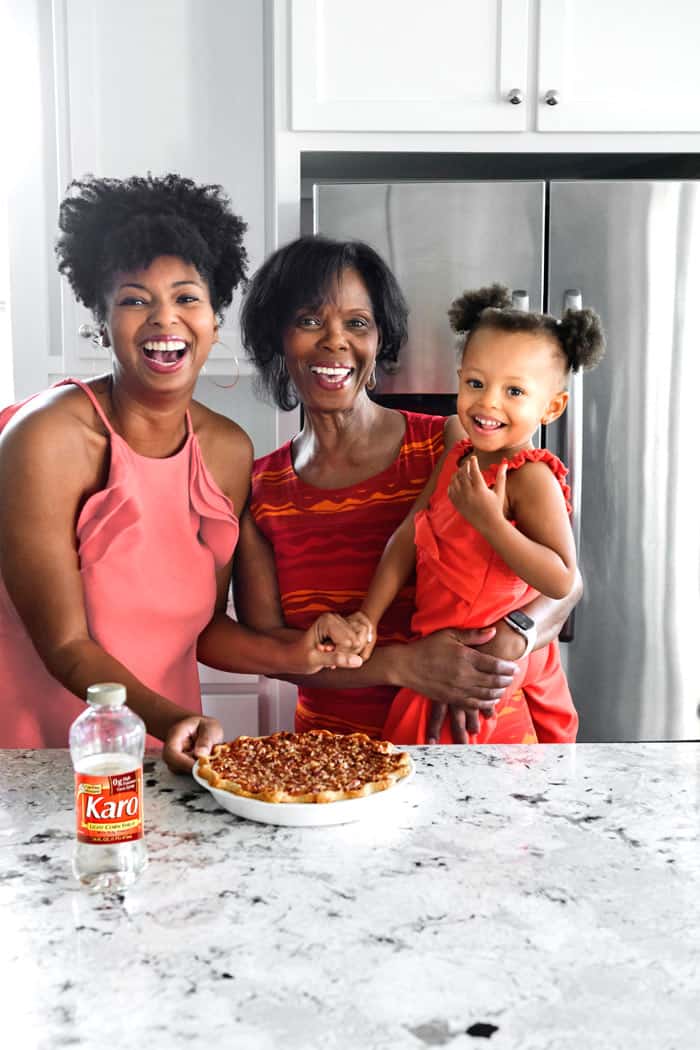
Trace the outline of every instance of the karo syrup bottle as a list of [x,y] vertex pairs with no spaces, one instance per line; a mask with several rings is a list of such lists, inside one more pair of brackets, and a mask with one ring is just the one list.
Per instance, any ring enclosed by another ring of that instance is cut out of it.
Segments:
[[70,751],[75,773],[76,839],[72,869],[77,879],[94,890],[119,890],[134,881],[147,862],[143,823],[143,759],[145,740],[145,726],[141,718],[125,706],[126,688],[116,683],[98,683],[87,689],[88,708],[72,723],[69,736]]

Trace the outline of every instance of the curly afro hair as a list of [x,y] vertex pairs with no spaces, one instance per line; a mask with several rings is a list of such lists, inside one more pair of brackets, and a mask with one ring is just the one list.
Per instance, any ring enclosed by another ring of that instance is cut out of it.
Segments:
[[122,180],[88,175],[71,183],[59,211],[59,235],[55,247],[59,271],[66,276],[77,298],[100,320],[105,320],[107,296],[116,273],[147,267],[158,256],[174,254],[193,266],[207,282],[214,311],[218,312],[230,305],[234,290],[245,277],[247,256],[242,240],[247,225],[231,209],[230,199],[219,185],[198,185],[190,179],[174,174],[157,177],[137,176]]
[[287,373],[283,344],[284,332],[300,308],[315,309],[328,299],[343,270],[350,268],[357,271],[367,287],[380,337],[377,362],[390,371],[407,336],[408,307],[394,275],[373,248],[361,241],[339,241],[316,235],[302,237],[280,248],[268,258],[250,280],[241,311],[241,323],[243,344],[258,373],[258,388],[283,410],[291,410],[299,404],[297,393]]
[[496,284],[465,292],[450,305],[448,315],[451,326],[456,333],[466,333],[465,348],[470,337],[478,328],[489,327],[508,332],[544,333],[557,344],[566,363],[566,371],[576,373],[581,369],[590,370],[600,362],[605,352],[605,335],[599,315],[589,307],[578,310],[567,309],[560,321],[548,314],[526,311],[514,308],[512,293],[505,285]]

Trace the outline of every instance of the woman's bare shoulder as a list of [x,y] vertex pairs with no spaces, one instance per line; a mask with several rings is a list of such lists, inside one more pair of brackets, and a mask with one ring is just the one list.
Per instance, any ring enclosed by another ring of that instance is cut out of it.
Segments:
[[43,391],[25,404],[12,416],[0,436],[0,440],[6,449],[19,450],[26,448],[36,452],[46,449],[53,456],[62,455],[79,447],[92,448],[104,443],[105,429],[90,401],[77,386],[64,386]]
[[8,485],[22,493],[22,500],[35,503],[48,502],[56,509],[64,507],[69,516],[86,496],[104,483],[105,458],[108,441],[104,426],[87,397],[76,387],[61,387],[41,394],[19,410],[8,423],[0,436],[0,477],[2,485]]

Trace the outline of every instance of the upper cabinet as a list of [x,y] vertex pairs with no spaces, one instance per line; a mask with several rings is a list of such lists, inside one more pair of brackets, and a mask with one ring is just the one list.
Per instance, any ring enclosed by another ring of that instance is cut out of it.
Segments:
[[551,132],[700,132],[700,4],[692,0],[540,0],[539,38],[537,130]]
[[[87,172],[112,177],[178,172],[200,182],[222,184],[248,225],[246,240],[252,271],[265,255],[265,186],[263,8],[258,0],[238,0],[234,3],[206,0],[65,0],[58,7],[54,26],[56,62],[55,90],[58,115],[58,180],[61,187]],[[63,372],[82,374],[105,367],[109,356],[76,333],[91,317],[76,304],[63,281]],[[226,376],[236,371],[235,356],[243,363],[237,322],[238,296],[229,312],[221,342],[212,349],[210,370]]]
[[403,0],[299,0],[291,0],[292,89],[292,129],[297,130],[396,131],[523,131],[526,126],[525,99],[527,68],[528,0],[432,0],[428,3],[408,4]]
[[700,132],[700,62],[700,4],[695,0],[513,0],[436,0],[416,5],[394,0],[290,0],[292,78],[291,128],[296,131],[475,132]]

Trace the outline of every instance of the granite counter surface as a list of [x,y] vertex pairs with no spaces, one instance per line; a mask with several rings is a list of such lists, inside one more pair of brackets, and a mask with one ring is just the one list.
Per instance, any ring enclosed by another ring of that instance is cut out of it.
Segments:
[[74,825],[72,774],[68,752],[0,752],[0,901],[2,905],[2,981],[4,1045],[28,1050],[208,1047],[260,1050],[411,1050],[430,1047],[538,1050],[696,1049],[700,1043],[700,744],[655,744],[411,749],[418,772],[371,820],[332,828],[282,828],[243,821],[224,811],[189,778],[172,776],[158,759],[147,759],[145,797],[149,867],[125,894],[92,895],[75,883],[70,867]]

